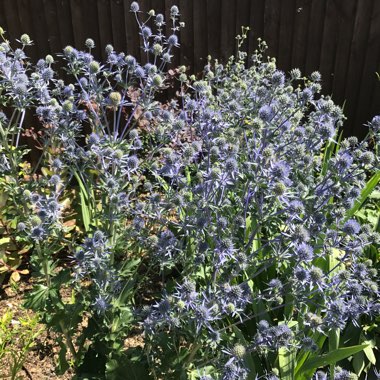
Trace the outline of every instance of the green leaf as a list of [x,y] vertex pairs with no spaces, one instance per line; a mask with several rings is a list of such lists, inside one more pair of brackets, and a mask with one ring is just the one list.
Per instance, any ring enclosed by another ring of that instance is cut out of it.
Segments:
[[69,368],[69,364],[66,358],[67,349],[65,344],[61,341],[60,343],[59,341],[60,348],[61,348],[58,355],[58,361],[57,365],[56,370],[57,375],[63,375]]
[[359,197],[356,201],[353,207],[346,213],[345,220],[347,220],[353,216],[355,215],[356,211],[358,211],[370,195],[379,182],[380,180],[380,171],[377,171],[371,178],[367,183],[365,187],[362,191],[360,196]]
[[5,245],[6,245],[11,241],[9,237],[3,237],[5,238],[1,238],[0,241],[0,246]]
[[354,355],[352,362],[353,367],[356,375],[360,376],[365,367],[365,363],[364,354],[362,351]]
[[[339,349],[340,335],[340,329],[336,328],[334,329],[332,329],[329,333],[329,352],[332,352],[338,349]],[[330,374],[331,378],[334,378],[335,368],[335,366],[336,362],[334,362],[330,364]]]
[[[308,351],[305,352],[301,351],[301,353],[297,355],[297,365],[295,369],[295,373],[298,373],[307,359],[310,357],[316,356],[312,354]],[[327,338],[324,334],[317,332],[313,334],[312,338],[320,349],[323,347],[324,343]]]
[[203,375],[215,375],[215,368],[212,366],[206,366],[204,367],[195,369],[190,371],[188,375],[188,379],[191,380],[197,380]]
[[34,310],[38,310],[43,308],[49,296],[49,288],[46,286],[41,284],[36,286],[35,287],[32,291],[25,296],[26,300],[24,304],[25,307]]
[[376,345],[375,341],[371,340],[373,341],[366,341],[362,343],[364,344],[368,344],[368,345],[363,351],[369,361],[374,365],[376,364],[376,357],[373,351],[373,348],[377,346]]
[[281,380],[293,380],[294,378],[294,373],[296,358],[296,350],[293,348],[289,349],[282,347],[279,350],[278,356],[279,362],[279,368],[281,376]]
[[299,370],[297,374],[302,374],[307,371],[316,369],[320,367],[324,367],[336,363],[357,353],[361,351],[369,345],[367,344],[358,345],[349,347],[340,348],[336,350],[330,352],[317,357],[312,358],[306,361]]
[[77,172],[74,172],[74,175],[79,185],[80,189],[79,193],[81,202],[80,201],[83,223],[86,231],[87,233],[90,229],[91,217],[90,209],[88,206],[89,200],[89,196],[86,189],[84,184]]
[[326,147],[324,152],[323,159],[321,174],[323,176],[327,173],[328,165],[334,151],[334,146],[335,148],[336,142],[334,141],[330,141]]
[[338,130],[334,138],[335,139],[338,137],[337,141],[333,140],[330,141],[327,145],[324,151],[323,158],[323,160],[321,174],[323,177],[327,172],[329,162],[334,152],[336,153],[339,149],[341,140],[343,135],[343,131],[340,132],[340,134]]

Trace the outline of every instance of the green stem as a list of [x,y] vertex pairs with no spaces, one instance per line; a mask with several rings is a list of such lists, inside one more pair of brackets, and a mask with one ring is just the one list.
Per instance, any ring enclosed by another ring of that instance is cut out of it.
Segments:
[[71,338],[62,319],[61,321],[60,319],[59,324],[60,326],[71,354],[72,354],[74,361],[75,363],[77,359],[77,353],[74,346]]
[[[14,178],[16,182],[17,188],[19,189],[21,188],[18,171],[18,166],[12,149],[10,149],[8,142],[7,135],[3,128],[3,127],[0,121],[0,134],[3,141],[4,147],[8,155],[11,168],[14,174]],[[21,199],[24,210],[25,213],[29,212],[28,211],[27,203],[26,203],[24,198],[22,196]],[[13,117],[15,115],[12,115],[12,119]]]
[[43,253],[43,252],[39,243],[36,246],[38,256],[40,260],[45,278],[46,284],[49,289],[51,285],[51,280],[50,276],[49,269],[48,261]]
[[186,361],[186,366],[187,366],[193,362],[193,359],[198,350],[203,346],[200,344],[194,344],[188,357]]

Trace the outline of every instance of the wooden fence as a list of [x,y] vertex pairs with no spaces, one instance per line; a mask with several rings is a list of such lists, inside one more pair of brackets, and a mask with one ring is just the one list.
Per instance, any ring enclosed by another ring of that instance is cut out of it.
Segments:
[[[147,11],[152,8],[168,17],[169,8],[175,4],[179,6],[182,20],[186,26],[180,37],[181,47],[175,58],[175,63],[189,65],[194,72],[201,71],[208,54],[223,61],[236,51],[235,36],[241,32],[241,26],[251,26],[251,31],[245,47],[250,54],[255,50],[257,37],[263,37],[269,45],[268,54],[277,58],[278,66],[285,72],[297,66],[306,75],[317,69],[323,74],[323,93],[332,95],[335,102],[342,106],[345,102],[345,113],[348,118],[345,127],[345,135],[354,134],[362,138],[366,131],[362,125],[380,111],[380,84],[374,72],[380,71],[380,0],[140,0],[141,11]],[[133,14],[129,12],[131,0],[0,0],[0,24],[7,32],[8,40],[14,40],[25,32],[31,36],[36,44],[27,51],[33,61],[50,53],[60,52],[67,44],[82,48],[87,37],[93,38],[97,45],[94,53],[97,58],[104,58],[104,46],[110,42],[119,51],[129,52],[141,60],[137,26]]]

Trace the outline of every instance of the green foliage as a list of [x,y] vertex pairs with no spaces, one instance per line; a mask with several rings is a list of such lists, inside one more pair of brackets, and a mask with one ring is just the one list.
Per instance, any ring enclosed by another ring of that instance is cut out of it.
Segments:
[[16,318],[11,311],[6,311],[0,315],[0,377],[14,380],[18,379],[18,375],[23,366],[25,360],[28,354],[33,347],[35,340],[43,330],[38,324],[38,315],[32,316],[32,317],[25,313],[24,316]]

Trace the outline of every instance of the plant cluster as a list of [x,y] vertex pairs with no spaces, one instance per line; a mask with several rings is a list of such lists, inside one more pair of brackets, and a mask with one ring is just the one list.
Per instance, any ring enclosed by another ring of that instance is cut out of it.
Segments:
[[16,318],[12,311],[5,311],[0,317],[0,365],[1,363],[0,374],[1,378],[8,378],[12,380],[18,379],[19,372],[24,368],[23,365],[29,351],[33,348],[35,339],[38,337],[42,330],[42,329],[38,324],[38,315],[31,316],[27,315]]
[[[0,46],[1,145],[0,152],[1,192],[6,200],[2,220],[12,241],[30,250],[30,262],[35,278],[34,290],[28,295],[25,305],[40,312],[45,323],[64,338],[58,371],[63,372],[72,364],[80,377],[119,379],[128,371],[140,378],[223,380],[244,379],[352,379],[375,364],[371,332],[380,313],[376,249],[380,236],[370,224],[357,222],[355,215],[380,180],[379,159],[380,116],[368,123],[369,133],[362,142],[354,137],[341,140],[337,132],[345,120],[341,109],[328,97],[321,96],[321,76],[317,71],[305,78],[297,68],[287,76],[276,67],[275,59],[265,59],[266,44],[261,40],[252,58],[240,50],[248,29],[239,36],[238,53],[224,65],[209,58],[201,79],[186,74],[186,66],[168,70],[174,49],[179,46],[180,12],[176,6],[171,7],[169,20],[151,10],[145,19],[136,1],[130,5],[138,23],[145,64],[138,63],[134,57],[115,51],[111,45],[106,46],[107,60],[101,64],[93,56],[94,41],[87,38],[85,52],[67,45],[61,56],[69,78],[69,84],[58,78],[51,55],[33,65],[26,58],[25,48],[32,43],[28,35],[20,36],[21,47],[13,50],[6,39]],[[31,167],[26,160],[28,152],[22,141],[34,140],[41,150],[39,161]],[[41,125],[39,132],[24,127],[26,113],[36,114]],[[143,333],[144,347],[125,348],[125,338]],[[178,88],[177,97],[166,102],[158,100],[173,83]]]

